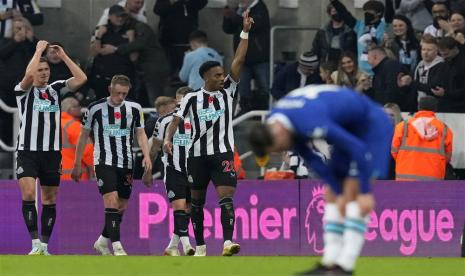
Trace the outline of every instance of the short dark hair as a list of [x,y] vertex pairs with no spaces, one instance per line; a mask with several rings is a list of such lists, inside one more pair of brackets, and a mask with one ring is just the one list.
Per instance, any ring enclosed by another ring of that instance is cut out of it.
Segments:
[[209,71],[212,68],[217,67],[221,67],[221,64],[219,62],[215,61],[207,61],[200,66],[199,71],[199,75],[203,78],[205,73]]
[[371,0],[367,2],[363,5],[363,10],[366,11],[371,10],[376,12],[379,13],[383,14],[384,12],[385,7],[384,4],[378,1],[374,0]]
[[438,100],[435,97],[431,96],[425,96],[421,97],[418,103],[418,108],[419,112],[420,110],[433,111],[433,112],[437,111]]
[[48,64],[49,64],[49,63],[48,59],[44,56],[42,57],[40,57],[39,63],[43,63],[44,62]]
[[202,43],[206,43],[208,42],[208,38],[206,33],[200,30],[196,30],[192,32],[191,32],[189,36],[189,41],[196,41]]
[[421,39],[420,43],[422,43],[433,44],[437,46],[438,44],[437,38],[433,36],[430,34],[424,34]]
[[262,157],[266,155],[267,153],[266,148],[271,147],[273,144],[273,138],[271,132],[271,131],[268,125],[262,123],[258,123],[254,125],[253,126],[249,134],[249,139],[248,139],[251,146],[252,150],[257,157]]
[[442,37],[444,38],[440,38],[437,43],[438,48],[443,49],[453,49],[458,47],[457,41],[454,38],[450,37]]
[[376,52],[381,54],[385,56],[387,56],[386,50],[383,47],[379,46],[373,46],[375,47],[371,47],[368,51],[369,52]]

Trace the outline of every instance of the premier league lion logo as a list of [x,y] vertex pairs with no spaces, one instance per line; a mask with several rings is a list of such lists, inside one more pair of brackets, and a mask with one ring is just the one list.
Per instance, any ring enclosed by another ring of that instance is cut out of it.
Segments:
[[323,186],[318,185],[312,189],[312,199],[308,205],[306,211],[305,225],[307,236],[307,241],[309,245],[313,248],[314,253],[320,254],[323,253],[323,240],[322,236],[323,228],[323,221],[324,207],[325,203],[324,200],[324,196],[325,190]]

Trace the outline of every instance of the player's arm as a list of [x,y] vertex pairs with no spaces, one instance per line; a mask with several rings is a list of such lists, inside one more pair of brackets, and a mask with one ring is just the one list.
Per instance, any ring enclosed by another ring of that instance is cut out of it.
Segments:
[[149,156],[148,138],[146,136],[144,128],[137,128],[136,133],[138,143],[141,149],[144,156],[142,163],[142,165],[144,168],[144,173],[151,173],[152,167],[152,163]]
[[166,135],[163,144],[163,150],[167,153],[171,155],[172,155],[172,149],[173,145],[172,142],[171,142],[174,135],[174,134],[178,128],[181,118],[175,115],[169,125],[166,131]]
[[66,65],[70,71],[73,77],[69,78],[66,83],[67,83],[67,87],[72,91],[76,90],[80,87],[87,81],[87,77],[86,75],[81,69],[66,53],[61,46],[57,45],[53,45],[50,47],[53,47],[57,49],[57,55]]
[[32,87],[33,83],[33,77],[39,65],[41,56],[47,47],[49,42],[42,40],[37,43],[35,52],[26,69],[25,74],[23,78],[20,83],[20,87],[24,90],[28,90]]
[[253,23],[254,23],[253,18],[249,17],[248,12],[245,12],[243,19],[243,29],[241,35],[241,40],[238,46],[233,60],[231,66],[231,72],[230,74],[232,79],[236,82],[238,82],[240,78],[240,74],[242,67],[245,62],[245,58],[247,53],[248,45],[248,35]]
[[90,129],[82,128],[81,129],[81,130],[79,138],[76,147],[75,154],[75,158],[73,168],[71,173],[71,177],[74,181],[79,182],[82,173],[81,162],[83,155],[83,153],[90,135]]

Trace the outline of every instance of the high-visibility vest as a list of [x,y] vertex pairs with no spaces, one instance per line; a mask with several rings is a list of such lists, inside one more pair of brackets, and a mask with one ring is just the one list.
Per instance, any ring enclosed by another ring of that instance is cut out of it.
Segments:
[[234,148],[234,164],[237,176],[237,179],[245,179],[245,172],[242,166],[242,162],[240,158],[239,154],[236,148]]
[[[62,171],[61,180],[71,180],[71,173],[73,168],[75,156],[75,151],[77,143],[79,138],[81,127],[80,122],[66,112],[62,112],[61,120],[62,132]],[[82,171],[81,180],[87,180],[93,177],[93,144],[87,144],[84,150],[82,159],[81,164]]]
[[[401,122],[396,127],[392,143],[391,153],[396,162],[396,180],[411,181],[430,181],[443,180],[445,176],[446,166],[450,160],[452,152],[452,143],[453,135],[446,125],[439,120],[435,118],[434,112],[428,111],[418,111],[415,117],[406,122]],[[420,117],[427,117],[431,118],[430,125],[435,127],[437,131],[437,136],[429,140],[420,136],[411,124]]]

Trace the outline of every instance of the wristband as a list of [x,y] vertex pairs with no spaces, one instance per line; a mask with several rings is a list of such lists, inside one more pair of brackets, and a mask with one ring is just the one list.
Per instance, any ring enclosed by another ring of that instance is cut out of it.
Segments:
[[241,31],[240,36],[241,39],[248,39],[249,35],[249,33],[247,32]]

